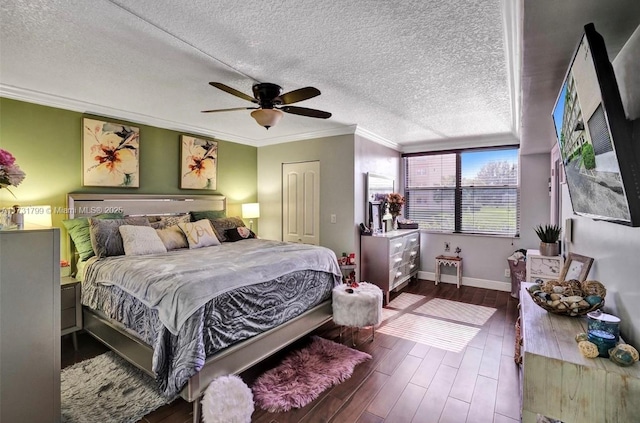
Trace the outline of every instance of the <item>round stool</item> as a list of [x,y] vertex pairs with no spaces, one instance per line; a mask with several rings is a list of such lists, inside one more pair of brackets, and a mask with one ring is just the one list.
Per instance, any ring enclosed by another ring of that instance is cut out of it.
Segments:
[[340,285],[334,288],[332,294],[333,319],[336,324],[341,326],[340,333],[340,339],[342,336],[342,326],[350,326],[352,329],[352,341],[354,346],[357,345],[353,336],[353,327],[361,328],[368,326],[372,326],[372,339],[375,339],[375,325],[379,324],[382,320],[382,311],[383,297],[382,290],[376,285],[365,282],[361,282],[357,288],[351,288],[345,284]]

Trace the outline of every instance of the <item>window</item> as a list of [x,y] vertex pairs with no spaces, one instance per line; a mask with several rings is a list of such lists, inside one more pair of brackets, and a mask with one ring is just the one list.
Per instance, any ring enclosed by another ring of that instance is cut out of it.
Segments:
[[517,236],[519,228],[518,149],[511,148],[466,150],[429,154],[409,155],[405,156],[405,177],[406,217],[419,222],[420,228],[432,231],[484,234],[508,236]]

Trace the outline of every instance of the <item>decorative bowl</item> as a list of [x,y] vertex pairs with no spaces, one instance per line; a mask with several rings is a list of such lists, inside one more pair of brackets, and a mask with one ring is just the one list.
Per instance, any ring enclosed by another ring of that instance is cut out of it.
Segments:
[[542,283],[533,285],[527,290],[534,303],[549,312],[556,314],[574,317],[585,315],[590,312],[602,308],[605,303],[606,289],[599,281],[590,281],[580,282],[576,280],[566,281],[557,281],[553,280]]

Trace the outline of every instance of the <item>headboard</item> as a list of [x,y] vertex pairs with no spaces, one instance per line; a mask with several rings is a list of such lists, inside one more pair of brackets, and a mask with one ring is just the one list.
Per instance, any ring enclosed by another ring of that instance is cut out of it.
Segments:
[[157,215],[157,216],[187,213],[191,211],[218,210],[226,210],[226,197],[222,195],[164,195],[142,194],[103,194],[69,193],[67,197],[68,212],[69,218],[88,216],[102,213],[119,212],[129,216],[144,215]]
[[[67,213],[69,218],[88,217],[98,214],[120,212],[127,216],[165,216],[183,214],[193,211],[218,210],[226,210],[226,197],[222,195],[164,195],[142,194],[108,194],[86,193],[68,193],[67,198]],[[68,256],[72,261],[72,271],[76,272],[76,254],[73,242],[70,238]]]

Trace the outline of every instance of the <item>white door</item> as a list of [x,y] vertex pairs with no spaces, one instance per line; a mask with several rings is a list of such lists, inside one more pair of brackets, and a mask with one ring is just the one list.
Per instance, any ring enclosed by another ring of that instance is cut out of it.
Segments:
[[320,208],[319,204],[320,194],[320,161],[292,163],[284,163],[282,176],[283,190],[283,241],[292,242],[319,245],[319,222]]

